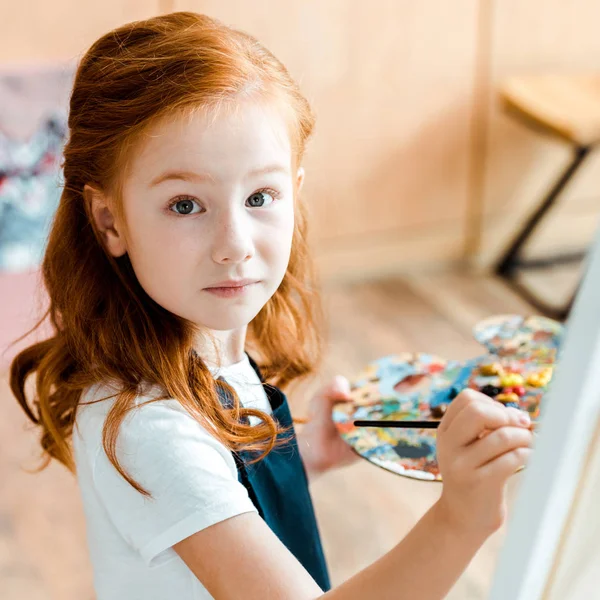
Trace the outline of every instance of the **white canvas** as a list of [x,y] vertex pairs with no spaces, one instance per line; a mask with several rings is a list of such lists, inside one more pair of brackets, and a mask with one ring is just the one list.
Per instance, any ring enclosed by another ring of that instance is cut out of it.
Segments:
[[[594,436],[597,430],[600,410],[600,234],[588,256],[586,273],[569,319],[561,355],[545,404],[533,455],[525,472],[509,523],[507,535],[498,561],[489,600],[530,600],[549,599],[574,600],[575,596],[555,596],[552,588],[560,583],[550,575],[562,566],[556,560],[561,539],[568,537],[574,521],[568,518],[574,505],[583,467],[591,453]],[[571,589],[565,579],[563,570],[562,589]],[[600,598],[600,590],[596,590],[598,595],[581,597]]]

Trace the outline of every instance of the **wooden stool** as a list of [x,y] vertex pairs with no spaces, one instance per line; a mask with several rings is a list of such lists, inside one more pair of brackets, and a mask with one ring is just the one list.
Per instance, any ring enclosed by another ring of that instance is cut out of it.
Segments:
[[562,307],[554,307],[547,304],[516,279],[517,270],[531,268],[537,269],[580,260],[585,256],[585,252],[570,253],[541,259],[522,259],[520,254],[524,245],[582,164],[592,148],[600,142],[600,75],[541,75],[517,77],[507,80],[499,91],[506,111],[537,131],[557,137],[569,143],[573,148],[573,160],[559,177],[519,232],[497,265],[496,272],[511,284],[525,298],[544,313],[563,320],[568,316],[575,295]]

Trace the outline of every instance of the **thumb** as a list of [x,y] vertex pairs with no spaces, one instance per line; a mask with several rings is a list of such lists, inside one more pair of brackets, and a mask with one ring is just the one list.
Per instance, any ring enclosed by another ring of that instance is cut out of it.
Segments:
[[326,387],[328,400],[333,404],[340,401],[351,400],[350,391],[351,393],[351,387],[347,378],[341,375],[336,375],[327,387]]
[[330,414],[334,404],[351,400],[350,391],[351,386],[347,378],[341,375],[336,375],[331,381],[320,389],[313,398],[311,404],[311,412],[313,416],[317,414],[328,415]]

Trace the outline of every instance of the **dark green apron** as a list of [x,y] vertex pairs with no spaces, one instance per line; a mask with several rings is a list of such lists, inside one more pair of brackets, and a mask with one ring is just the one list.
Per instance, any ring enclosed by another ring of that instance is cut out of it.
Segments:
[[[249,357],[250,362],[263,384],[273,412],[273,417],[281,426],[293,428],[286,435],[286,443],[270,452],[265,458],[255,464],[247,464],[253,458],[250,453],[244,451],[234,454],[238,472],[238,479],[246,488],[253,503],[261,516],[281,541],[292,553],[312,576],[323,591],[328,591],[331,587],[327,568],[311,497],[309,492],[307,475],[298,448],[286,395],[276,387],[265,384],[257,364]],[[225,406],[231,405],[229,399],[222,397],[222,401]]]

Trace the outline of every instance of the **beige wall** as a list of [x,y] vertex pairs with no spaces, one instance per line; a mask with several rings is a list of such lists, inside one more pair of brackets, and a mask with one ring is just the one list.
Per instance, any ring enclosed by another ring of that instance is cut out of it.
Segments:
[[[201,11],[253,33],[284,61],[314,106],[319,123],[307,159],[306,199],[313,211],[313,232],[320,263],[326,276],[352,276],[420,267],[422,263],[439,265],[463,259],[466,248],[485,263],[493,259],[518,220],[522,219],[567,154],[561,146],[531,133],[500,114],[493,92],[504,76],[534,69],[600,69],[600,37],[594,32],[600,16],[600,5],[594,0],[530,0],[525,3],[514,0],[455,0],[451,2],[416,2],[412,0],[302,0],[106,0],[101,3],[76,0],[35,1],[27,4],[15,2],[0,9],[0,61],[12,63],[76,58],[101,34],[123,22],[173,10]],[[564,235],[565,227],[560,230],[565,243],[580,242],[581,232],[593,230],[600,170],[597,161],[589,165],[565,205],[577,234]],[[550,231],[545,244],[556,244],[557,233]]]
[[176,0],[175,9],[202,11],[254,33],[285,62],[315,107],[318,120],[316,135],[307,159],[306,198],[311,204],[322,263],[327,273],[345,273],[393,269],[407,257],[445,260],[460,257],[468,185],[469,133],[475,38],[476,0],[458,0],[452,3],[416,3],[411,0],[362,2],[356,1],[253,2],[251,11],[248,3],[193,0]]
[[161,3],[156,0],[103,0],[99,1],[81,0],[3,0],[0,4],[0,62],[44,62],[75,58],[83,54],[87,48],[99,36],[122,23],[151,16],[159,12]]

